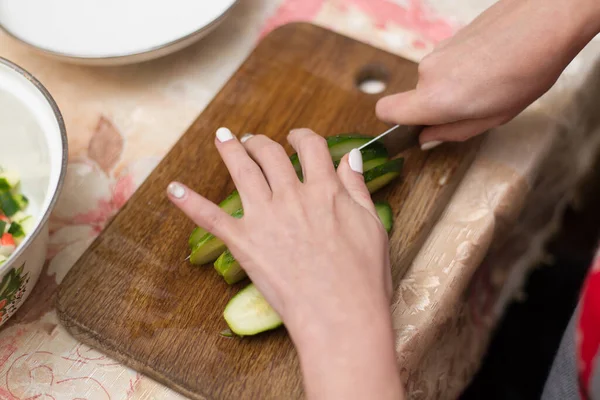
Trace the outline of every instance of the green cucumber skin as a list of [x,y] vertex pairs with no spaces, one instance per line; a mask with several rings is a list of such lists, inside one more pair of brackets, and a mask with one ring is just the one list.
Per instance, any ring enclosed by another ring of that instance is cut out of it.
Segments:
[[363,169],[365,172],[384,164],[389,160],[386,158],[375,158],[377,159],[372,159],[367,161],[363,161]]
[[[204,265],[213,262],[226,250],[226,246],[224,242],[210,233],[206,233],[194,247],[191,252],[190,257],[190,262],[195,265]],[[243,209],[239,209],[231,215],[235,218],[241,218],[243,215]]]
[[247,277],[247,275],[240,265],[238,261],[234,257],[228,249],[223,253],[221,254],[214,264],[215,269],[224,279],[230,286],[241,281]]
[[[230,195],[219,204],[219,206],[222,210],[231,215],[241,209],[242,209],[242,205],[241,198],[238,191],[234,190]],[[202,239],[204,235],[208,233],[207,231],[200,227],[196,227],[191,234],[189,238],[188,242],[190,249],[193,249],[198,242]]]
[[[326,140],[330,154],[336,168],[341,158],[352,149],[357,148],[369,142],[374,137],[353,133],[351,134],[345,134],[327,137]],[[378,158],[387,158],[388,154],[387,150],[383,144],[376,142],[361,151],[363,158],[363,162]],[[302,168],[297,153],[290,155],[290,159],[299,178],[302,179]]]
[[[232,332],[239,336],[250,336],[278,328],[283,325],[283,322],[276,312],[271,307],[255,286],[251,283],[240,291],[228,302],[223,313],[224,318]],[[248,302],[253,304],[248,308]],[[255,307],[260,307],[261,309],[257,311]],[[251,308],[254,304],[254,309]]]
[[390,160],[383,164],[364,172],[363,176],[368,189],[371,194],[374,193],[389,183],[394,179],[399,176],[402,170],[404,159],[402,158]]
[[376,202],[375,205],[376,212],[386,231],[389,234],[393,227],[393,212],[391,206],[386,202]]
[[226,249],[226,245],[218,238],[208,233],[195,247],[192,251],[190,257],[190,263],[196,265],[204,265],[212,262],[216,260]]

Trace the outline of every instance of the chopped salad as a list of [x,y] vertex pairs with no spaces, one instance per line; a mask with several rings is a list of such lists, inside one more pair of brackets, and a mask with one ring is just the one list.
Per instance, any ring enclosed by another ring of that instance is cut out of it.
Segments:
[[27,209],[29,202],[26,196],[20,193],[20,177],[18,173],[0,168],[0,266],[13,254],[17,247],[23,240],[27,234],[31,232],[34,224],[33,217],[27,213]]

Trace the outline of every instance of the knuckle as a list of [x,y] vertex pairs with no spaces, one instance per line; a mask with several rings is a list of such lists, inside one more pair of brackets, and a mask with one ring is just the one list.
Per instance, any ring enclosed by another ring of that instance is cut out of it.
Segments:
[[235,168],[235,173],[236,177],[243,179],[251,179],[256,177],[262,174],[262,173],[257,166],[250,163],[242,163]]
[[212,213],[205,215],[203,219],[204,224],[204,228],[209,231],[212,232],[217,228],[222,226],[223,219],[222,216],[218,213]]

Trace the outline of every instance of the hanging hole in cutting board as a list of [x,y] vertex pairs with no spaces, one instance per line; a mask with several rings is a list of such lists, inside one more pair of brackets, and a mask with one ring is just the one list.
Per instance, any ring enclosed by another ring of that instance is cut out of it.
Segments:
[[357,75],[356,80],[356,85],[358,89],[367,94],[375,94],[382,93],[387,87],[389,75],[385,67],[378,64],[371,64],[362,68]]

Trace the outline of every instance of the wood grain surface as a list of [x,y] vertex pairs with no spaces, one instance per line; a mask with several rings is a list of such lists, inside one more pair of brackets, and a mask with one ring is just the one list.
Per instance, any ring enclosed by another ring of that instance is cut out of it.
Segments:
[[[266,134],[283,144],[290,128],[308,127],[326,136],[347,132],[359,132],[376,136],[388,127],[377,119],[374,112],[376,100],[383,95],[414,88],[418,67],[411,62],[323,29],[307,24],[290,24],[276,30],[264,39],[211,103],[70,271],[60,287],[56,301],[60,320],[77,339],[194,399],[294,399],[303,397],[301,377],[296,353],[284,328],[251,338],[224,338],[218,333],[227,327],[221,315],[227,302],[244,284],[229,286],[210,267],[191,266],[186,260],[188,253],[187,240],[194,224],[166,200],[165,189],[171,180],[178,179],[217,203],[234,188],[214,145],[214,131],[224,125],[239,134],[249,132]],[[406,152],[404,177],[377,194],[377,198],[386,198],[394,208],[395,226],[390,240],[394,279],[396,286],[446,205],[479,146],[478,140],[461,144],[447,145],[425,154],[416,148]],[[357,89],[356,80],[372,76],[387,79],[387,91],[377,95],[366,94]]]

